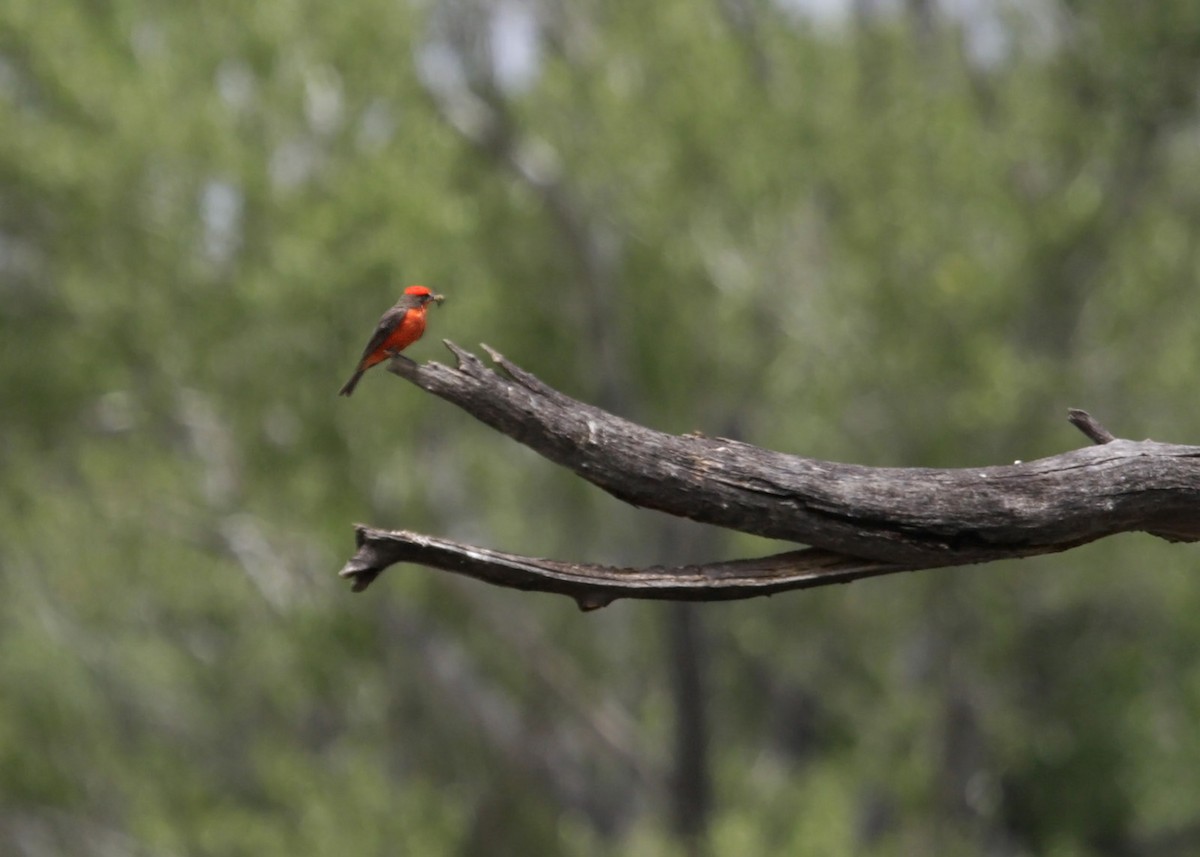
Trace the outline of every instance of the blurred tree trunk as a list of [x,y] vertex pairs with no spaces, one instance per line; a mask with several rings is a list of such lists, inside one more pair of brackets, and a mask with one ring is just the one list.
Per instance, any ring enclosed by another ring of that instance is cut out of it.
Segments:
[[674,768],[671,778],[671,811],[673,827],[690,855],[707,854],[707,834],[710,822],[712,795],[708,748],[709,740],[706,699],[706,658],[701,617],[697,606],[685,603],[673,603],[666,606],[667,645],[676,723]]

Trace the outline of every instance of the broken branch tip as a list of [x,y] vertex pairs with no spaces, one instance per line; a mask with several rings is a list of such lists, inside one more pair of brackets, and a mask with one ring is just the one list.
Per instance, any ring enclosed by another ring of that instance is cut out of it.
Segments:
[[1087,412],[1077,408],[1068,408],[1068,421],[1095,443],[1100,445],[1110,443],[1117,438]]

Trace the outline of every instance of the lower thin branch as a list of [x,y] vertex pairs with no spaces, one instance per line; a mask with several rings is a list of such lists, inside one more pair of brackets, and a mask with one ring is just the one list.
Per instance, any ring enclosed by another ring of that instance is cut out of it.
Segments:
[[361,524],[356,526],[357,551],[340,572],[340,576],[353,580],[353,592],[363,591],[384,569],[399,562],[410,562],[468,576],[504,587],[561,594],[574,598],[582,610],[594,610],[621,598],[707,601],[739,599],[913,570],[897,564],[848,557],[819,549],[807,548],[761,558],[678,567],[652,567],[637,569],[574,563],[516,555],[406,531],[379,530]]

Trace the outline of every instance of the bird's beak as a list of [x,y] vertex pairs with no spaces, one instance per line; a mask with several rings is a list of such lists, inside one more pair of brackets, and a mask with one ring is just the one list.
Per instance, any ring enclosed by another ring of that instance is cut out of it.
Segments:
[[442,294],[434,294],[430,296],[430,301],[435,302],[440,305],[444,302],[445,298]]

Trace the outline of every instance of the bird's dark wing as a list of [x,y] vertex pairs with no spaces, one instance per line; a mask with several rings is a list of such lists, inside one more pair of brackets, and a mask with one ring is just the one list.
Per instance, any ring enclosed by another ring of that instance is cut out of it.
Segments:
[[409,309],[413,308],[417,304],[405,294],[394,306],[384,313],[366,346],[360,359],[360,364],[375,352],[386,340],[389,335],[402,320]]

